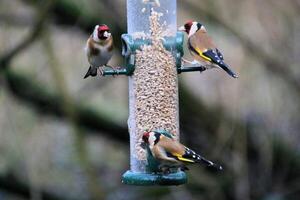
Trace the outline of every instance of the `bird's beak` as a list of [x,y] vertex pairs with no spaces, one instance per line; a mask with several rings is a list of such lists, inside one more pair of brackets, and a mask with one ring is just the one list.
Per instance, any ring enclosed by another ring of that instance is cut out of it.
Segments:
[[186,31],[185,27],[183,26],[182,26],[177,29],[180,31]]
[[111,35],[112,34],[106,31],[102,34],[106,37],[110,37]]
[[238,78],[238,74],[237,76],[236,73],[235,73],[226,65],[220,65],[222,66],[218,66],[220,67],[225,71],[231,76],[234,78]]

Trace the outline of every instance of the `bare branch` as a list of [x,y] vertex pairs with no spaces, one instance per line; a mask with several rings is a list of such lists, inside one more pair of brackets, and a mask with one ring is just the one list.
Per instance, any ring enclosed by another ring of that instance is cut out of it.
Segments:
[[[125,24],[123,25],[119,22],[119,18],[108,16],[98,15],[96,16],[90,13],[85,12],[81,7],[75,4],[71,1],[65,0],[59,0],[54,3],[53,8],[53,12],[54,22],[59,25],[66,25],[79,27],[82,30],[89,34],[92,32],[95,25],[101,23],[105,23],[109,24],[113,34],[114,38],[114,43],[117,48],[121,49],[121,34],[126,31]],[[22,0],[27,3],[35,4],[39,1],[33,0]]]
[[[32,78],[16,73],[11,70],[7,69],[5,73],[8,88],[13,94],[24,102],[28,104],[38,111],[44,114],[54,115],[54,116],[62,118],[66,118],[66,114],[63,105],[61,96],[57,94],[50,93],[46,86],[36,82],[32,80]],[[81,126],[89,129],[95,131],[101,131],[103,135],[118,141],[123,142],[128,142],[128,135],[127,128],[125,124],[123,126],[111,121],[103,116],[93,109],[85,107],[72,101],[67,103],[71,104],[74,109],[74,113],[77,117],[76,116],[77,123]],[[97,132],[87,132],[94,134],[100,134]]]
[[[14,195],[28,199],[32,198],[31,197],[30,190],[30,185],[27,183],[21,181],[11,174],[8,174],[4,175],[0,175],[0,186],[1,190],[5,191]],[[46,200],[73,200],[73,199],[65,197],[62,197],[46,191],[40,191],[41,199]]]
[[18,44],[12,49],[0,57],[0,67],[1,69],[5,68],[9,66],[8,64],[12,59],[12,58],[25,49],[36,40],[41,33],[43,29],[43,25],[49,13],[49,10],[52,8],[53,4],[54,1],[48,1],[39,8],[39,12],[38,14],[37,21],[34,23],[33,28],[30,34],[26,37]]

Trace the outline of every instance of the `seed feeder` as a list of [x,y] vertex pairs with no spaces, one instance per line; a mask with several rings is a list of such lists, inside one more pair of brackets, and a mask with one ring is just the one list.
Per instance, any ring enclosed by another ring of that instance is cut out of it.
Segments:
[[149,150],[141,145],[142,140],[142,136],[145,131],[156,131],[166,136],[179,140],[179,120],[178,97],[178,74],[185,72],[205,70],[203,66],[182,66],[183,46],[184,37],[182,32],[177,32],[176,13],[176,0],[127,0],[127,21],[128,33],[122,35],[122,54],[125,59],[125,68],[114,70],[105,68],[103,75],[127,75],[129,80],[129,110],[128,127],[130,135],[130,170],[123,174],[122,183],[133,185],[178,185],[186,183],[187,179],[185,172],[176,169],[166,174],[161,173],[159,169],[159,163],[151,154]]

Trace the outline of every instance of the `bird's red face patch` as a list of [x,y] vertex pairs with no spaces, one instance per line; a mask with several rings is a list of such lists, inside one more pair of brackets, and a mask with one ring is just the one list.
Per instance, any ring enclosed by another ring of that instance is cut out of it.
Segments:
[[99,32],[108,31],[109,31],[109,27],[106,25],[99,25],[98,30]]
[[149,139],[148,141],[149,137],[149,134],[151,133],[148,132],[146,132],[144,133],[142,138],[145,143],[149,143]]
[[191,28],[193,24],[193,22],[194,21],[190,20],[186,22],[184,26],[186,32],[189,34]]
[[107,33],[111,32],[109,31],[109,27],[107,25],[103,24],[102,24],[98,26],[97,30],[98,38],[101,40],[106,40],[108,38]]

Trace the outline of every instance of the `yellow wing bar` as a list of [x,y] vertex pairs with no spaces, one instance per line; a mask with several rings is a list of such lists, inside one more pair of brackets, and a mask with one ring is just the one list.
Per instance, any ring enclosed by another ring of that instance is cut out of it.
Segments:
[[206,60],[211,61],[213,60],[208,57],[202,54],[204,53],[197,47],[195,48],[197,49],[195,49],[200,56]]
[[194,161],[189,159],[183,158],[180,154],[176,154],[176,153],[172,155],[176,156],[178,159],[178,160],[187,162],[194,163]]

